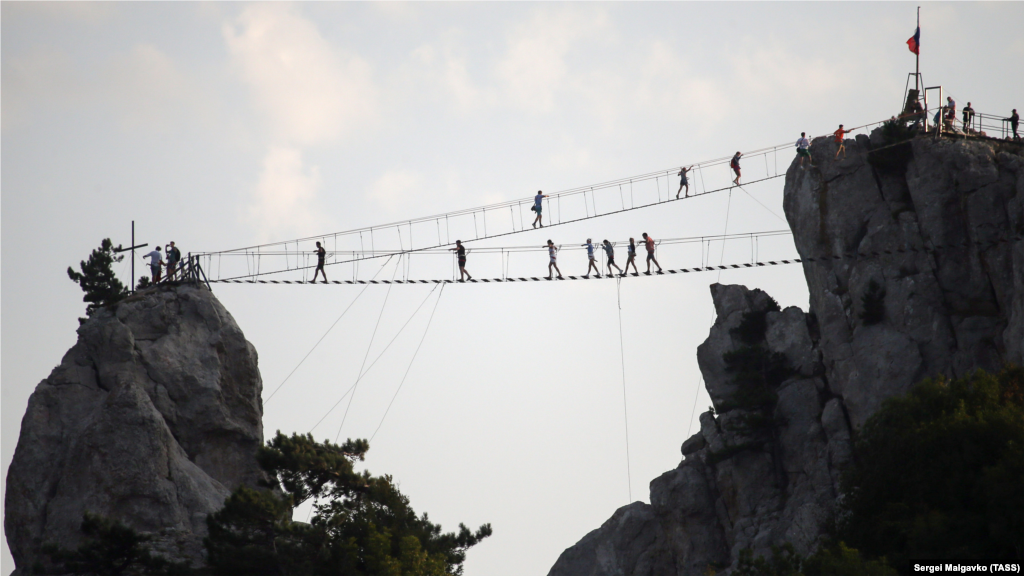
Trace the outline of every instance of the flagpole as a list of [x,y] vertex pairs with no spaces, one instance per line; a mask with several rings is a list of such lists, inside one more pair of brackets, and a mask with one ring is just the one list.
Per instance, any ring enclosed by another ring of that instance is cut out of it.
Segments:
[[[915,52],[915,90],[919,90],[919,52],[920,52],[919,48]],[[917,11],[917,26],[918,32],[920,29],[920,6],[918,6]]]

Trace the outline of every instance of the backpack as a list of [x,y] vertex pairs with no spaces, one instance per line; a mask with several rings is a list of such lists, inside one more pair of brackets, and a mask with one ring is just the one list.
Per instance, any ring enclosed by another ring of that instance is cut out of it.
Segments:
[[531,211],[537,212],[537,206],[535,205],[530,207]]

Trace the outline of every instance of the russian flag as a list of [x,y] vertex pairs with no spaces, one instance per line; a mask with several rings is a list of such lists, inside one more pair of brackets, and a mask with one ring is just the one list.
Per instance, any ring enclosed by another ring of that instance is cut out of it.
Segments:
[[915,33],[911,38],[907,40],[907,44],[909,48],[909,50],[919,56],[920,40],[920,27],[918,27],[915,32]]

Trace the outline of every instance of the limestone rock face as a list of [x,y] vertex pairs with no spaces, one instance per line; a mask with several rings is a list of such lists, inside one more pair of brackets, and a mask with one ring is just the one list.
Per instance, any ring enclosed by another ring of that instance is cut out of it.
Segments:
[[[1024,214],[1024,153],[1019,146],[990,142],[917,139],[892,147],[879,131],[846,143],[847,157],[834,162],[835,147],[830,138],[815,139],[811,149],[816,168],[804,171],[794,161],[786,175],[785,206],[810,292],[809,314],[794,307],[771,312],[769,295],[741,286],[710,286],[718,317],[696,356],[716,412],[700,415],[701,431],[683,443],[681,465],[651,482],[650,506],[638,502],[619,510],[608,522],[562,554],[550,575],[703,575],[709,567],[727,574],[743,549],[752,548],[755,555],[770,553],[770,545],[790,542],[802,555],[812,552],[835,510],[840,473],[852,456],[851,436],[887,398],[907,392],[920,378],[940,374],[958,378],[975,369],[998,370],[1004,362],[1024,363]],[[774,393],[772,430],[754,435],[744,425],[753,413],[734,403],[739,388],[723,356],[744,346],[735,333],[747,313],[764,313],[763,349],[783,356],[789,369]],[[874,303],[885,311],[874,319],[864,311]]]
[[18,570],[29,568],[40,558],[40,546],[49,542],[71,550],[79,545],[81,520],[86,511],[120,520],[136,530],[154,536],[153,549],[177,561],[202,562],[206,515],[219,509],[232,489],[243,484],[255,486],[262,475],[254,456],[262,441],[261,381],[255,351],[224,307],[205,287],[184,285],[163,287],[135,295],[110,308],[101,309],[79,328],[79,340],[30,398],[7,481],[5,530]]

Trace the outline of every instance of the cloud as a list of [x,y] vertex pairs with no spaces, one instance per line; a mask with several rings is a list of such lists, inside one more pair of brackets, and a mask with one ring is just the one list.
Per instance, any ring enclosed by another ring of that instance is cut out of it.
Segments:
[[97,25],[108,23],[117,15],[118,8],[117,3],[97,2],[8,2],[3,6],[4,18],[16,18],[28,16],[40,16],[46,19],[69,21],[76,24]]
[[378,91],[373,81],[371,67],[365,60],[331,46],[321,35],[313,23],[295,13],[289,5],[274,3],[261,3],[246,8],[233,24],[224,24],[223,35],[234,64],[251,90],[257,109],[262,113],[274,138],[292,145],[314,145],[333,141],[351,132],[357,124],[373,115]]
[[258,230],[259,241],[278,240],[305,235],[326,229],[327,221],[318,205],[317,194],[321,186],[321,178],[317,166],[305,168],[300,149],[272,146],[264,157],[253,204],[249,205],[248,222]]
[[503,85],[503,91],[514,104],[532,112],[549,112],[555,109],[556,95],[571,71],[566,61],[571,50],[583,41],[596,36],[607,29],[608,19],[605,11],[567,9],[553,10],[543,9],[535,12],[530,20],[516,27],[508,36],[508,51],[497,65],[497,73]]
[[410,204],[417,204],[417,198],[423,194],[423,183],[419,175],[411,171],[398,169],[386,172],[372,184],[369,196],[371,200],[390,213],[394,213]]

